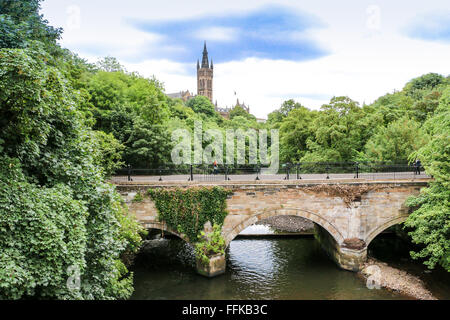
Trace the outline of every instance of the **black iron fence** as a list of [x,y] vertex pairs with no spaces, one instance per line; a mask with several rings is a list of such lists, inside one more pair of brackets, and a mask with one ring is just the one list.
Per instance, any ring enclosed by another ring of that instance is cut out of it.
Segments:
[[268,167],[257,165],[243,165],[239,166],[229,165],[175,165],[171,164],[160,166],[157,168],[135,168],[129,167],[118,170],[112,178],[114,182],[127,181],[207,181],[205,182],[223,181],[279,180],[325,179],[364,179],[368,180],[397,179],[412,179],[421,177],[426,178],[423,167],[418,167],[414,164],[402,163],[364,162],[350,162],[342,163],[323,162],[319,163],[293,163],[282,164],[279,169],[275,172]]

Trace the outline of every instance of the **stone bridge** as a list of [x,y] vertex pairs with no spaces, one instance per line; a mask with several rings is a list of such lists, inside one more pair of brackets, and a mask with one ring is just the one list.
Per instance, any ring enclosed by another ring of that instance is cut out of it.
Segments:
[[[421,188],[427,186],[428,179],[423,180],[375,181],[348,180],[336,181],[294,181],[226,182],[215,184],[188,182],[182,183],[158,182],[142,184],[132,183],[124,183],[116,187],[128,204],[131,213],[135,215],[145,228],[165,230],[182,238],[184,237],[167,228],[165,224],[158,221],[158,213],[153,202],[147,196],[142,202],[132,202],[138,192],[144,193],[151,188],[188,188],[202,186],[219,186],[230,189],[234,192],[227,200],[227,209],[229,213],[221,230],[227,246],[244,229],[260,220],[275,216],[286,215],[303,217],[315,223],[315,236],[332,259],[341,267],[347,270],[358,271],[367,258],[367,247],[376,236],[391,226],[404,222],[410,213],[404,203],[409,196],[418,194]],[[212,258],[209,266],[196,265],[199,273],[208,276],[215,276],[225,271],[225,256]]]

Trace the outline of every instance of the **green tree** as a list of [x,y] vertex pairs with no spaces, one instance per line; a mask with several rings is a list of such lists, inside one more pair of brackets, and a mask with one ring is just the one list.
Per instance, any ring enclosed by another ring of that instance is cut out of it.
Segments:
[[126,147],[120,143],[112,134],[108,134],[102,131],[93,131],[94,137],[95,146],[94,155],[94,163],[99,166],[103,168],[104,173],[106,177],[110,177],[116,170],[124,166],[124,162],[121,161],[124,148]]
[[24,1],[8,0],[0,0],[0,48],[24,48],[29,46],[30,42],[38,40],[46,46],[47,51],[52,52],[59,51],[60,49],[55,42],[60,39],[62,29],[57,29],[49,26],[47,21],[43,19],[43,16],[39,14],[40,4],[42,0],[28,0]]
[[117,140],[123,144],[128,140],[133,130],[134,124],[138,118],[133,109],[127,105],[123,107],[118,107],[113,110],[107,113],[102,120],[101,125],[99,124],[95,127],[99,130],[101,130],[107,133],[111,133]]
[[107,72],[121,72],[125,74],[126,70],[123,65],[121,65],[119,61],[114,57],[108,56],[97,62],[97,65],[100,70]]
[[230,112],[230,120],[234,120],[232,119],[237,116],[241,116],[249,120],[256,121],[256,117],[250,114],[240,106],[236,105]]
[[404,117],[391,123],[386,127],[379,127],[375,134],[370,138],[365,147],[365,160],[374,161],[385,161],[394,162],[397,160],[407,160],[410,155],[424,145],[425,140],[419,123],[406,117]]
[[91,96],[91,103],[99,110],[100,116],[104,115],[100,112],[109,110],[126,105],[127,101],[126,92],[130,84],[130,80],[124,72],[113,72],[99,71],[91,78],[88,87],[89,92]]
[[164,126],[157,124],[152,124],[142,121],[137,121],[135,124],[129,139],[126,143],[127,148],[124,155],[126,162],[136,168],[156,168],[161,165],[165,164],[169,162],[172,148],[172,145],[170,137]]
[[405,95],[404,92],[396,92],[391,94],[387,94],[379,98],[370,106],[366,107],[366,112],[378,118],[377,126],[382,125],[386,126],[390,123],[399,119],[407,115],[410,107],[415,101],[410,97]]
[[195,115],[195,112],[190,108],[186,106],[185,105],[181,99],[172,99],[168,98],[168,104],[171,116],[172,117],[170,118],[175,117],[181,120],[185,120]]
[[415,96],[420,95],[425,90],[430,90],[435,88],[447,80],[441,75],[434,73],[429,73],[413,79],[407,83],[404,89],[405,93],[410,96]]
[[296,109],[304,107],[299,103],[294,101],[294,100],[291,99],[284,102],[278,111],[280,112],[283,117],[287,117],[291,111],[295,110]]
[[[1,265],[0,298],[6,299],[27,297],[65,299],[79,298],[90,299],[124,299],[129,297],[132,291],[132,276],[120,260],[123,253],[136,247],[135,238],[127,237],[128,229],[119,222],[127,219],[133,224],[132,218],[125,215],[120,197],[109,184],[104,183],[104,171],[96,162],[95,149],[98,145],[90,128],[86,125],[84,115],[77,109],[69,83],[58,69],[48,63],[52,58],[44,51],[45,47],[35,44],[32,49],[0,49],[0,138],[1,162],[0,229],[9,231],[0,238]],[[74,264],[80,271],[82,280],[80,290],[67,292],[66,282],[69,275],[67,268]],[[17,235],[14,230],[23,231],[22,237]],[[11,278],[11,272],[17,276]],[[52,261],[48,266],[42,265]]]
[[169,113],[167,104],[167,100],[158,82],[153,79],[148,79],[133,73],[129,74],[121,71],[105,72],[107,71],[99,71],[89,80],[88,89],[90,96],[90,101],[94,107],[94,112],[97,123],[96,128],[104,130],[108,130],[104,123],[110,117],[110,113],[118,109],[131,108],[134,114],[151,123],[160,123],[167,120]]
[[434,176],[434,181],[431,181],[428,188],[422,189],[420,195],[416,197],[411,197],[407,202],[408,206],[416,209],[408,218],[404,225],[414,230],[409,233],[414,243],[420,244],[424,247],[418,252],[412,252],[412,257],[424,259],[424,264],[433,269],[438,263],[450,273],[450,156],[450,87],[447,87],[441,99],[435,116],[427,120],[424,127],[428,135],[427,139],[428,143],[412,156],[420,159],[428,174]]
[[440,90],[434,90],[428,93],[423,92],[423,97],[419,100],[414,102],[411,106],[409,110],[408,110],[411,117],[422,123],[426,121],[428,117],[433,116],[434,111],[437,109],[441,95]]
[[356,102],[347,97],[335,97],[331,99],[330,104],[322,106],[321,110],[311,126],[315,136],[307,140],[308,151],[302,159],[302,162],[338,162],[353,161],[364,146],[365,142],[362,138],[364,135],[364,128],[359,121],[365,114]]
[[284,102],[283,103],[280,108],[272,112],[268,115],[267,125],[271,128],[274,128],[279,129],[281,125],[281,123],[288,115],[292,110],[303,107],[300,103],[295,102],[295,101],[291,99]]
[[288,116],[282,121],[280,128],[280,149],[281,157],[280,155],[281,162],[289,162],[294,163],[299,161],[307,152],[307,141],[315,135],[312,126],[313,122],[317,115],[317,112],[312,111],[302,106],[290,111]]
[[208,98],[200,95],[199,95],[189,100],[188,100],[186,105],[192,109],[195,113],[199,113],[204,114],[208,117],[217,117],[217,114],[215,110],[214,106]]
[[34,298],[38,297],[48,299],[79,299],[83,297],[80,290],[70,290],[65,284],[70,275],[70,267],[78,268],[82,274],[86,269],[87,209],[82,201],[74,198],[73,190],[61,184],[50,188],[38,186],[29,182],[23,173],[18,160],[2,156],[0,158],[0,295],[0,299],[13,299]]

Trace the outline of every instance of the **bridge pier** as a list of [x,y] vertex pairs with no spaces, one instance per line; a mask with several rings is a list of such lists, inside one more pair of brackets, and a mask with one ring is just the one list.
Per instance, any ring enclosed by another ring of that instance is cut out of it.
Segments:
[[197,263],[196,267],[199,274],[210,278],[215,277],[224,273],[225,273],[226,269],[226,259],[225,255],[217,255],[210,258],[209,262],[210,263],[206,264],[198,259],[197,258]]
[[334,238],[323,228],[315,223],[315,237],[325,251],[332,260],[342,269],[351,271],[356,272],[360,270],[367,259],[367,247],[362,240],[360,247],[348,247],[343,244],[338,244]]

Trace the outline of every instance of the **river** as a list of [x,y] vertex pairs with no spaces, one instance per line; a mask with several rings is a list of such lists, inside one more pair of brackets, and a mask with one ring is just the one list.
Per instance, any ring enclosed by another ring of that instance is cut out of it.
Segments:
[[[224,275],[211,279],[200,276],[195,272],[195,260],[193,248],[182,240],[174,239],[151,240],[147,245],[147,249],[137,256],[133,269],[135,291],[131,299],[168,299],[172,300],[183,299],[189,300],[224,299],[314,299],[409,299],[408,297],[382,289],[368,289],[363,279],[355,273],[341,270],[329,259],[316,241],[311,237],[294,238],[234,239],[227,250],[227,270]],[[399,243],[400,239],[389,237],[379,237],[369,249],[372,255],[381,260],[403,268],[420,276],[435,296],[441,299],[450,299],[450,285],[448,273],[442,270],[437,270],[430,273],[419,263],[410,260],[404,247]]]

